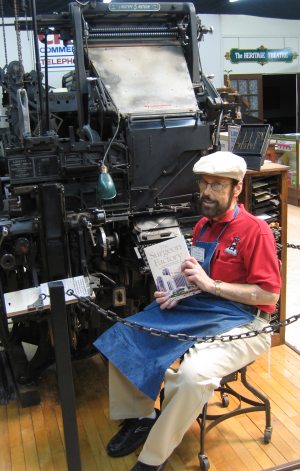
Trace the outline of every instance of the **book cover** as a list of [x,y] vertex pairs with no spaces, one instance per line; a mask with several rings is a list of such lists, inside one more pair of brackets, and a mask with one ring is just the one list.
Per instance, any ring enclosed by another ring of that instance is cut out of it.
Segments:
[[171,298],[181,299],[201,292],[201,290],[188,283],[181,271],[181,264],[190,255],[184,236],[179,236],[144,248],[147,259],[157,290],[168,292]]

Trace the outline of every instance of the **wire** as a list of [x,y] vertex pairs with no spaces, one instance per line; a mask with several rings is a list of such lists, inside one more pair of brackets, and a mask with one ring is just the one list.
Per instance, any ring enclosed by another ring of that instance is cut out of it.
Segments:
[[[102,165],[106,164],[105,163],[106,158],[111,147],[111,146],[115,139],[119,130],[120,120],[120,115],[119,111],[116,106],[118,120],[117,125],[116,131],[115,132],[106,150],[102,161]],[[79,0],[75,0],[78,5],[84,6],[88,5],[90,2],[90,0],[89,0],[85,2],[80,2]],[[83,15],[82,16],[83,21],[85,21]]]
[[116,130],[105,152],[102,162],[102,165],[104,165],[107,155],[111,147],[111,146],[115,139],[119,130],[120,120],[120,114],[118,108],[117,111],[118,121]]

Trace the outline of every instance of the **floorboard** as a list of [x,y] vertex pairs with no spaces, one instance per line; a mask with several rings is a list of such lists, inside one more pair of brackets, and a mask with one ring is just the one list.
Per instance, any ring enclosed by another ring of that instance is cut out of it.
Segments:
[[[210,461],[210,471],[258,471],[281,465],[299,459],[300,441],[300,417],[299,384],[300,355],[285,345],[272,348],[271,357],[271,365],[269,370],[268,354],[264,355],[248,368],[248,379],[256,387],[267,395],[271,399],[273,432],[271,443],[263,444],[265,421],[263,412],[244,414],[221,423],[209,431],[206,437],[206,452]],[[0,471],[67,471],[67,466],[64,445],[63,426],[55,368],[51,367],[44,372],[38,383],[42,401],[39,405],[26,408],[21,408],[17,400],[0,406],[0,432],[1,438]],[[105,449],[106,444],[110,438],[118,429],[118,424],[109,420],[108,407],[107,374],[106,366],[98,355],[73,363],[77,421],[82,467],[83,471],[129,471],[136,461],[139,451],[123,458],[113,459],[107,456]],[[199,428],[196,421],[166,464],[165,471],[199,471],[198,453],[199,449]],[[210,404],[210,412],[219,408],[219,397],[215,396]],[[243,385],[238,381],[233,384],[237,391],[244,392]],[[229,407],[235,407],[236,399],[231,397]]]

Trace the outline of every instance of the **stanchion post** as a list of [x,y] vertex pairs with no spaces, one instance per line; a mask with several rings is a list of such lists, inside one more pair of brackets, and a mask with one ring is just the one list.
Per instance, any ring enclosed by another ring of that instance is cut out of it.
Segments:
[[48,284],[49,288],[51,307],[51,319],[53,331],[55,355],[56,360],[57,376],[62,414],[67,463],[69,471],[82,471],[81,464],[79,444],[76,414],[75,397],[72,368],[68,327],[65,303],[64,288],[62,281],[55,281]]

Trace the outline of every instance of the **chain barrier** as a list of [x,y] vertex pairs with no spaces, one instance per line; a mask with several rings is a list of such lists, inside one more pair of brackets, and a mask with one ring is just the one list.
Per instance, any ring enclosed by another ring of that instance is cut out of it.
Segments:
[[[113,311],[101,308],[89,298],[87,297],[78,296],[71,288],[64,293],[68,296],[73,296],[78,300],[79,304],[85,308],[90,308],[102,316],[107,320],[120,323],[126,326],[139,331],[145,332],[151,335],[175,339],[178,341],[188,342],[192,341],[195,343],[212,343],[216,341],[228,342],[240,339],[246,339],[255,337],[261,334],[276,332],[279,328],[287,326],[299,320],[300,318],[300,314],[294,315],[282,321],[273,322],[258,330],[254,330],[238,334],[230,335],[226,334],[222,335],[206,336],[202,337],[194,336],[183,333],[172,333],[168,331],[151,327],[146,327],[138,323],[119,316]],[[300,245],[291,244],[287,244],[287,248],[295,248],[300,250]],[[41,294],[40,297],[44,298],[50,296],[45,294]]]
[[136,330],[145,332],[151,335],[170,338],[180,341],[188,342],[192,341],[195,343],[212,343],[217,340],[224,342],[227,342],[240,339],[245,339],[255,337],[263,333],[271,333],[276,331],[280,328],[291,324],[300,319],[300,314],[294,315],[283,321],[276,322],[268,325],[259,330],[255,330],[233,335],[228,335],[206,336],[202,337],[194,336],[182,333],[172,333],[168,331],[150,327],[146,327],[133,321],[122,318],[112,311],[101,308],[89,298],[78,296],[72,289],[66,290],[66,295],[73,296],[78,300],[79,304],[86,308],[90,308],[108,320],[118,322],[126,326]]
[[287,243],[287,248],[291,248],[300,250],[300,245],[293,244],[289,243]]

